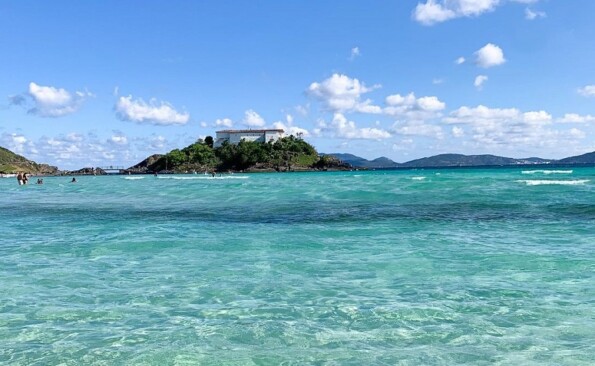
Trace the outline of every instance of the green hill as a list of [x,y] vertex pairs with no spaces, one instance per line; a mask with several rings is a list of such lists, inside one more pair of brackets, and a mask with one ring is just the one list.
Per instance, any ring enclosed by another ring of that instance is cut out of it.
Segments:
[[176,173],[214,171],[290,171],[336,169],[345,169],[349,167],[336,158],[329,156],[320,156],[313,146],[301,139],[290,136],[279,139],[275,142],[263,143],[258,142],[242,141],[238,145],[225,143],[221,147],[214,148],[207,141],[212,142],[212,139],[201,140],[182,149],[175,149],[164,155],[153,155],[128,169],[131,172],[139,173],[154,172],[172,172]]
[[20,171],[35,174],[55,174],[59,171],[57,168],[46,164],[39,164],[0,146],[0,172],[5,174],[16,173]]

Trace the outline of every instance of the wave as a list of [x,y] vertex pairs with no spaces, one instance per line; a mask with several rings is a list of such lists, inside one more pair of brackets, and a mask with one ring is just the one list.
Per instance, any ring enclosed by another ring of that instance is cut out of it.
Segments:
[[516,182],[523,183],[524,183],[529,186],[544,185],[583,185],[591,181],[587,179],[582,179],[580,180],[519,180]]
[[140,176],[142,177],[124,177],[124,179],[129,180],[140,180],[146,178],[144,177]]
[[222,176],[216,176],[214,177],[210,176],[206,176],[202,175],[204,176],[190,176],[186,177],[176,176],[159,176],[156,178],[161,179],[186,180],[215,180],[236,179],[247,179],[250,177],[246,176],[228,176],[230,175]]
[[424,180],[427,178],[422,176],[416,176],[418,177],[413,177],[410,179],[420,181],[422,180]]
[[521,174],[547,174],[545,175],[554,174],[572,174],[573,172],[573,170],[526,170],[521,172],[523,173]]

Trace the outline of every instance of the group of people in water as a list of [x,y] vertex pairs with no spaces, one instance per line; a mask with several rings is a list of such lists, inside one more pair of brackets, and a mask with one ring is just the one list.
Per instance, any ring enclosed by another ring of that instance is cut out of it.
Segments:
[[[16,177],[19,185],[24,185],[28,184],[29,180],[28,173],[24,172],[19,172]],[[43,184],[43,180],[42,178],[38,178],[36,184]],[[76,183],[77,181],[75,177],[73,177],[71,181],[71,183]]]

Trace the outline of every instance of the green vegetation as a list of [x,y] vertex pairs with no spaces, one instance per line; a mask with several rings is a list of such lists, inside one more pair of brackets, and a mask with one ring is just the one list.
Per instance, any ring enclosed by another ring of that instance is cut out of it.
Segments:
[[35,174],[54,174],[58,171],[56,167],[52,167],[46,164],[38,164],[29,160],[22,156],[14,153],[7,149],[0,147],[0,173],[16,173],[20,171]]
[[303,140],[292,136],[282,138],[275,142],[266,143],[243,141],[236,145],[225,143],[221,147],[213,148],[213,139],[210,135],[204,139],[182,149],[176,149],[158,158],[151,163],[141,162],[130,170],[145,168],[144,169],[157,172],[164,171],[182,172],[197,171],[225,171],[229,170],[240,171],[249,171],[270,170],[283,171],[336,168],[347,168],[338,159],[328,156],[320,157],[314,147]]

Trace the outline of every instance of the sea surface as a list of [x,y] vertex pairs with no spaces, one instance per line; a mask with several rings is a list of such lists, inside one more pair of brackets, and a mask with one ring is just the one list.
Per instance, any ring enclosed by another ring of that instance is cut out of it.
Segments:
[[532,169],[526,168],[462,169],[255,174],[245,175],[80,176],[75,184],[67,177],[46,177],[43,185],[18,186],[15,178],[0,178],[0,365],[538,365],[595,365],[595,168]]

